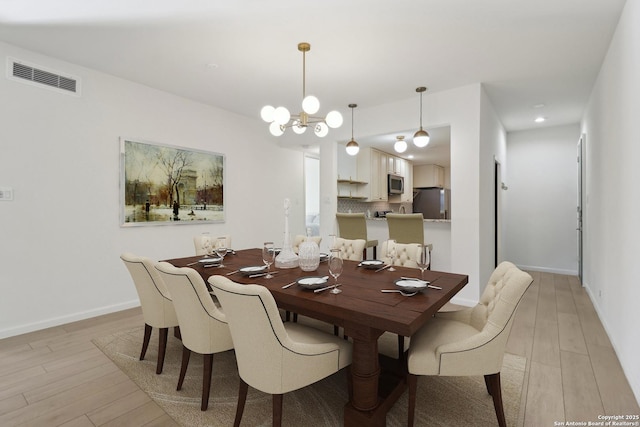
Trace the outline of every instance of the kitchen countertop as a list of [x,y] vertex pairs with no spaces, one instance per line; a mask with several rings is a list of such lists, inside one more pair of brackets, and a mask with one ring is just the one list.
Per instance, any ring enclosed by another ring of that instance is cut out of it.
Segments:
[[[424,219],[423,221],[425,222],[438,223],[451,223],[451,219]],[[370,217],[372,218],[367,218],[367,220],[374,221],[386,221],[386,218],[382,217]]]

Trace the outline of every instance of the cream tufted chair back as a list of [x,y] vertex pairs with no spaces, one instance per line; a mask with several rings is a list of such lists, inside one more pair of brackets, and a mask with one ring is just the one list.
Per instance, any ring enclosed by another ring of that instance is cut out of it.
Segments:
[[387,241],[384,241],[381,246],[381,257],[385,264],[389,264],[391,261],[389,254],[392,249],[395,249],[396,253],[393,265],[414,268],[418,268],[417,261],[419,258],[421,251],[421,246],[417,244],[406,244],[396,243],[391,240]]
[[[294,238],[292,248],[295,253],[298,254],[300,244],[307,240],[307,236],[305,235],[296,235]],[[309,238],[319,246],[322,240],[322,236],[309,236]]]
[[340,249],[341,255],[344,260],[362,261],[363,257],[363,252],[366,244],[366,240],[362,239],[355,239],[353,240],[341,238],[335,238],[334,249]]
[[225,240],[225,245],[227,248],[231,248],[231,235],[211,236],[205,234],[203,235],[198,235],[193,238],[196,254],[197,255],[206,255],[204,240],[209,239],[212,246],[215,245],[219,237],[223,237]]
[[[496,314],[492,320],[495,324],[499,313],[505,311],[512,311],[516,308],[510,304],[508,299],[500,299],[501,293],[504,289],[508,277],[505,277],[508,271],[513,268],[517,268],[512,262],[504,261],[496,267],[489,280],[477,305],[472,308],[470,312],[469,324],[481,332],[484,329],[492,315],[496,312]],[[504,318],[497,321],[502,327],[506,326]]]

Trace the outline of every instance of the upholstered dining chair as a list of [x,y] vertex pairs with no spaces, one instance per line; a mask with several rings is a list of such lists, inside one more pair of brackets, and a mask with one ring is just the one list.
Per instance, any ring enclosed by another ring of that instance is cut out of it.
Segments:
[[200,274],[190,268],[177,268],[167,262],[159,262],[156,267],[172,295],[176,312],[181,328],[183,348],[182,360],[177,389],[181,390],[192,351],[204,355],[202,399],[201,404],[201,411],[207,410],[210,391],[213,362],[213,354],[233,349],[233,343],[225,315],[221,309],[217,307],[208,291],[205,283]]
[[155,262],[148,258],[135,255],[131,253],[123,253],[120,257],[131,275],[141,304],[145,326],[142,348],[139,359],[144,360],[153,328],[159,328],[159,343],[156,370],[157,375],[162,372],[166,350],[168,328],[174,327],[176,337],[180,337],[179,324],[170,294],[155,268]]
[[422,213],[404,214],[387,213],[386,217],[389,235],[389,239],[394,240],[398,243],[406,244],[411,243],[424,243],[424,221]]
[[215,245],[217,240],[217,239],[221,237],[225,239],[225,245],[227,248],[231,248],[231,236],[227,234],[228,235],[215,236],[211,236],[204,234],[202,235],[198,235],[193,238],[195,249],[196,255],[205,255],[206,253],[204,241],[206,238],[210,239],[211,245]]
[[298,254],[300,244],[306,241],[307,239],[308,238],[319,246],[322,240],[322,236],[311,236],[307,237],[306,235],[296,235],[294,238],[292,246],[293,251],[297,254]]
[[417,262],[419,259],[421,252],[421,245],[414,243],[406,244],[398,243],[390,240],[388,241],[383,241],[381,247],[381,259],[388,265],[391,261],[390,252],[395,249],[395,256],[393,265],[414,268],[418,268]]
[[366,243],[363,252],[363,259],[367,259],[366,249],[372,247],[373,249],[373,258],[377,258],[377,250],[378,240],[369,240],[367,237],[367,227],[365,213],[336,213],[336,218],[338,225],[339,233],[339,237],[346,239],[364,239]]
[[220,301],[228,320],[234,344],[240,379],[238,402],[234,426],[240,426],[249,385],[263,392],[273,394],[273,426],[280,426],[282,422],[282,410],[283,394],[308,386],[337,372],[351,363],[352,357],[352,343],[314,328],[295,323],[283,323],[274,299],[269,290],[262,286],[238,284],[223,276],[215,275],[208,279]]
[[532,277],[509,262],[502,262],[493,272],[478,304],[474,307],[452,312],[439,312],[424,327],[411,337],[407,358],[409,393],[408,418],[408,426],[413,426],[418,375],[440,376],[468,376],[483,375],[488,393],[492,396],[499,426],[506,427],[501,393],[500,374],[505,348],[518,303],[532,282]]
[[340,249],[342,258],[345,260],[349,260],[360,261],[363,259],[363,254],[366,243],[365,239],[353,239],[335,238],[333,248],[336,249]]

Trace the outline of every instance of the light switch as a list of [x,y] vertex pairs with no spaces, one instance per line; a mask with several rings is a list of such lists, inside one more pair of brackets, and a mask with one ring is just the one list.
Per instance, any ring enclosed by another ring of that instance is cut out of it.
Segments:
[[8,187],[0,187],[0,201],[12,201],[13,199],[13,189]]

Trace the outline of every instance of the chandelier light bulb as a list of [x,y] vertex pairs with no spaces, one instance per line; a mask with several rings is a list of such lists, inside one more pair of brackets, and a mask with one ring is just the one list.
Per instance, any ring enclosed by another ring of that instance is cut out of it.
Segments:
[[308,114],[313,114],[317,113],[320,107],[320,105],[319,101],[316,97],[312,95],[308,95],[303,99],[302,104],[303,111],[307,113]]
[[358,154],[359,150],[359,146],[357,142],[353,139],[346,144],[346,151],[348,155],[354,156]]
[[285,107],[280,106],[275,109],[274,114],[274,121],[280,125],[286,125],[290,119],[291,117],[289,110]]
[[295,120],[292,124],[292,130],[297,134],[303,134],[306,130],[306,126],[301,126],[299,120]]
[[284,132],[284,130],[282,126],[275,121],[274,121],[270,123],[269,129],[270,133],[274,136],[281,136]]
[[329,128],[328,127],[324,122],[319,122],[321,123],[317,123],[314,130],[315,134],[319,137],[325,137],[328,133]]
[[260,113],[262,118],[265,122],[269,123],[273,122],[274,118],[274,113],[275,109],[272,105],[267,105],[262,108]]
[[404,136],[398,136],[396,141],[394,145],[394,150],[399,153],[402,153],[406,151],[408,147],[406,141],[404,140]]
[[343,123],[343,118],[340,112],[333,110],[328,113],[325,120],[327,125],[332,128],[339,128]]

